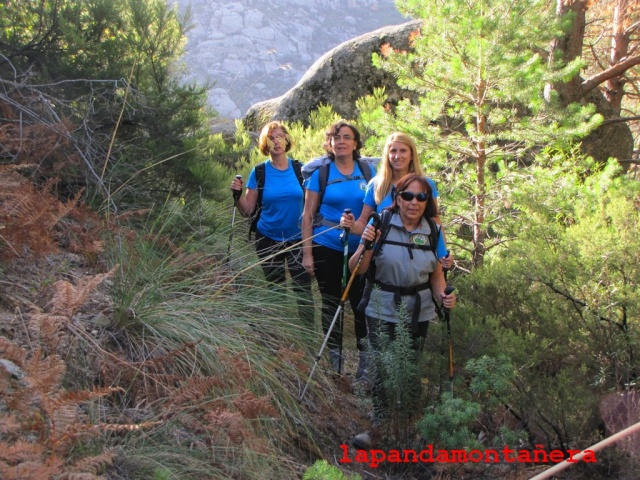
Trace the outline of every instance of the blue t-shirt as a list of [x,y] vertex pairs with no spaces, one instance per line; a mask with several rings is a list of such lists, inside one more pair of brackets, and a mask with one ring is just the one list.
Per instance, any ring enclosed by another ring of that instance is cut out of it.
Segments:
[[[273,167],[269,160],[265,161],[265,180],[262,201],[262,210],[257,225],[257,229],[262,235],[277,241],[299,240],[301,236],[298,220],[302,213],[304,202],[304,192],[295,173],[291,159],[288,159],[289,165],[286,170],[279,170]],[[255,168],[250,173],[247,185],[249,189],[258,190]]]
[[[345,209],[350,208],[357,219],[363,209],[363,202],[366,186],[366,179],[355,161],[354,170],[351,176],[342,175],[332,161],[328,166],[329,174],[322,201],[318,212],[328,221],[338,223]],[[343,229],[335,228],[330,230],[329,226],[322,225],[314,228],[313,232],[314,236],[323,232],[327,232],[314,238],[314,242],[325,247],[340,251],[344,250],[344,245],[340,239]],[[305,188],[319,194],[320,186],[320,167],[305,182]],[[358,247],[360,236],[354,235],[349,235],[349,252],[354,252]]]
[[[367,186],[364,199],[364,204],[370,207],[379,213],[385,208],[390,207],[392,203],[392,197],[393,187],[390,191],[381,201],[380,205],[377,205],[375,201],[375,189],[377,178],[373,177]],[[436,253],[439,259],[447,256],[448,251],[444,239],[444,237],[441,233],[438,238],[438,243]],[[439,196],[437,188],[435,183],[431,178],[425,177],[431,187],[433,193],[433,197],[436,198]]]

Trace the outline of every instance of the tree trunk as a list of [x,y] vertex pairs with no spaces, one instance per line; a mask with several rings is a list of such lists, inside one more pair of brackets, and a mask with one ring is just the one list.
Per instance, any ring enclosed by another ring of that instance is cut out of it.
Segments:
[[[621,102],[624,95],[623,84],[625,71],[640,63],[640,54],[627,57],[629,53],[621,49],[627,49],[629,34],[623,26],[616,27],[616,21],[614,18],[612,37],[612,52],[610,58],[611,66],[586,80],[579,75],[567,82],[547,86],[546,90],[554,89],[559,95],[562,105],[567,106],[573,103],[593,103],[597,110],[605,119],[618,118],[621,110]],[[631,158],[634,146],[633,136],[627,123],[605,123],[582,140],[581,147],[584,154],[592,156],[596,161],[605,162],[612,157],[624,162]],[[586,13],[589,7],[589,0],[557,0],[556,9],[557,15],[572,14],[574,19],[571,29],[551,44],[550,61],[559,53],[565,64],[582,56],[586,23]],[[638,0],[616,0],[619,9],[617,22],[628,23],[628,2]],[[599,88],[603,84],[609,93],[604,95]]]
[[485,209],[486,197],[485,168],[486,170],[486,145],[484,140],[484,136],[486,132],[486,117],[482,109],[485,101],[486,85],[486,81],[482,76],[482,71],[480,71],[477,84],[476,113],[476,132],[477,136],[476,147],[476,180],[475,211],[475,219],[473,227],[473,238],[474,242],[473,259],[473,263],[476,268],[482,266],[486,249],[485,241],[486,237],[486,227],[485,223],[486,215]]
[[[626,30],[631,17],[629,16],[631,7],[630,2],[637,3],[635,0],[616,0],[613,17],[612,28],[612,40],[610,60],[610,66],[613,66],[621,62],[628,54],[630,43],[629,33]],[[624,95],[624,89],[625,79],[623,74],[606,80],[604,95],[611,105],[615,114],[619,116],[621,112],[622,99]]]
[[[574,20],[571,29],[567,32],[565,36],[557,39],[552,43],[550,61],[553,61],[555,52],[561,52],[561,57],[564,65],[582,56],[582,52],[586,23],[587,0],[557,0],[556,15],[562,16],[570,13],[574,15]],[[550,87],[557,91],[564,106],[568,105],[575,102],[579,102],[582,98],[582,83],[583,79],[577,75],[568,82],[557,84]]]

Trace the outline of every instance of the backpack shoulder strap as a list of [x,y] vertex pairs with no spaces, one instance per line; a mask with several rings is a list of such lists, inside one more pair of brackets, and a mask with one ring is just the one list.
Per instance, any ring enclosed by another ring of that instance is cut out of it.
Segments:
[[370,163],[361,161],[360,157],[359,159],[355,159],[355,160],[367,183],[370,181],[373,175],[373,168]]
[[264,188],[266,171],[266,165],[264,161],[255,167],[255,172],[257,184],[257,199],[256,206],[255,210],[257,210],[261,207],[262,201],[263,192]]
[[393,214],[390,208],[384,208],[380,214],[380,227],[381,235],[379,241],[376,243],[372,260],[369,268],[366,273],[366,277],[369,282],[374,282],[376,269],[375,259],[380,252],[390,230],[390,221]]
[[319,188],[317,205],[318,211],[322,202],[323,198],[328,181],[330,166],[331,163],[320,165],[319,170]]
[[302,171],[303,166],[301,162],[297,160],[293,159],[292,162],[293,168],[296,176],[301,186],[303,185],[304,179]]
[[439,227],[433,219],[429,217],[425,217],[429,225],[430,229],[429,239],[430,243],[430,248],[436,257],[437,259],[437,245],[441,232]]
[[376,256],[385,242],[390,230],[390,221],[393,214],[392,210],[389,208],[384,208],[381,213],[381,219],[380,224],[381,236],[379,242],[378,249],[377,247],[376,252]]
[[262,200],[265,182],[266,170],[266,162],[263,162],[255,166],[255,173],[257,186],[256,187],[257,193],[256,204],[253,211],[250,216],[251,219],[248,231],[248,238],[250,241],[252,232],[256,231],[258,221],[260,216],[262,205]]

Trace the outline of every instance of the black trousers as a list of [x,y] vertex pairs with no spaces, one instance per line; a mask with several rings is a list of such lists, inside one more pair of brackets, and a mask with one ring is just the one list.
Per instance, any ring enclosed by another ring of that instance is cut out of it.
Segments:
[[[313,249],[314,263],[314,271],[322,298],[322,325],[325,336],[338,308],[343,292],[342,285],[344,257],[344,252],[331,249],[314,243]],[[364,313],[357,310],[364,291],[364,276],[358,276],[354,280],[350,288],[348,296],[352,311],[354,316],[355,332],[358,350],[364,351],[367,334],[366,320]],[[328,341],[329,349],[339,349],[342,345],[342,327],[336,322]],[[347,276],[345,285],[349,281],[350,273],[347,267]]]
[[[411,348],[415,354],[415,361],[419,361],[420,354],[423,350],[430,322],[419,322],[417,330],[414,334],[410,324],[401,324],[383,321],[376,318],[367,316],[368,336],[375,369],[372,391],[372,397],[374,409],[374,415],[379,418],[387,416],[390,410],[395,405],[390,405],[389,398],[390,396],[385,387],[385,367],[379,359],[382,352],[382,343],[381,335],[386,335],[390,343],[396,339],[398,328],[407,328],[411,339]],[[419,373],[417,378],[409,380],[408,395],[402,397],[411,399],[410,405],[404,405],[403,408],[411,408],[419,403],[422,387]]]
[[292,286],[295,293],[299,316],[304,325],[312,328],[314,324],[314,309],[311,288],[311,278],[302,265],[302,252],[301,245],[286,250],[294,244],[300,242],[279,242],[263,235],[257,230],[256,235],[256,254],[261,261],[271,255],[275,256],[261,264],[266,279],[271,282],[286,285],[286,268],[294,282]]

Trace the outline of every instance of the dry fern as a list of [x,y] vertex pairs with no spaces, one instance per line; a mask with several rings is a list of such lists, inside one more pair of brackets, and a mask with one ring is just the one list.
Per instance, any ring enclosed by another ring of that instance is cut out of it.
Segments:
[[86,277],[78,281],[78,285],[74,286],[68,281],[60,280],[54,283],[52,287],[54,291],[53,297],[48,304],[48,312],[31,314],[28,325],[28,329],[32,337],[37,339],[46,346],[48,351],[54,353],[66,349],[70,340],[68,329],[71,324],[72,317],[87,300],[92,291],[104,280],[112,275],[117,270],[117,265],[107,273]]
[[115,452],[105,452],[93,457],[86,457],[71,463],[73,447],[85,439],[98,436],[107,431],[132,431],[155,426],[159,422],[146,422],[139,424],[92,424],[81,407],[97,399],[123,390],[119,388],[95,388],[91,390],[69,391],[63,388],[61,384],[66,368],[64,361],[57,355],[45,356],[39,348],[32,354],[0,337],[0,352],[14,360],[24,373],[21,379],[12,378],[5,369],[0,370],[3,380],[0,402],[13,413],[0,417],[0,433],[5,440],[0,445],[0,479],[47,478],[97,478],[112,463]]
[[0,165],[0,258],[11,259],[17,257],[27,257],[31,255],[43,255],[57,251],[61,245],[76,253],[84,254],[89,260],[95,260],[96,254],[102,251],[102,244],[98,238],[103,227],[96,214],[79,202],[81,191],[65,202],[60,201],[52,192],[56,184],[56,179],[50,179],[42,185],[38,186],[19,173],[20,169],[13,165]]

